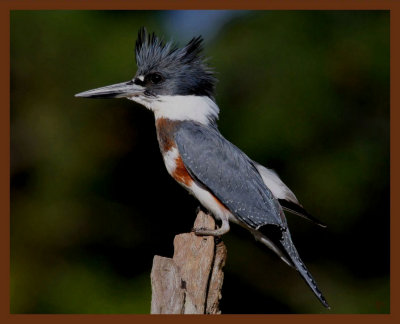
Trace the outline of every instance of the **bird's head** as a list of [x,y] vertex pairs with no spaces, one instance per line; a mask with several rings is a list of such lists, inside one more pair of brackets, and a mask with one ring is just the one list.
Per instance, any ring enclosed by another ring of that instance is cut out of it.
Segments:
[[181,120],[194,120],[206,123],[215,121],[218,117],[219,110],[214,101],[214,91],[216,80],[211,69],[206,64],[202,52],[202,46],[203,40],[201,36],[191,39],[182,49],[170,42],[166,43],[154,34],[148,34],[145,28],[140,28],[135,49],[137,68],[136,75],[129,81],[103,87],[76,94],[75,97],[100,98],[127,98],[143,105],[154,112],[156,117],[164,117]]

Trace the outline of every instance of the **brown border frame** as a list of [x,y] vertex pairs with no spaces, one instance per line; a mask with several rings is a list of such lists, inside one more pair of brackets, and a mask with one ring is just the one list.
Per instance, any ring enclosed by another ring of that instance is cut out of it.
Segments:
[[[118,0],[0,0],[0,40],[3,46],[0,55],[0,99],[1,105],[0,114],[1,132],[0,139],[2,155],[0,162],[0,176],[1,182],[0,189],[1,227],[0,246],[2,265],[0,269],[0,305],[1,309],[0,320],[3,323],[35,322],[40,323],[68,323],[72,321],[79,323],[93,322],[100,323],[108,323],[113,320],[122,323],[128,323],[137,322],[172,323],[191,321],[196,324],[201,321],[238,323],[242,321],[261,322],[268,321],[276,323],[288,322],[319,323],[323,321],[327,323],[336,323],[340,321],[359,321],[365,324],[379,322],[399,322],[399,280],[400,262],[398,256],[398,245],[400,237],[395,234],[399,226],[399,204],[396,200],[399,196],[398,184],[399,172],[395,166],[399,164],[399,151],[398,145],[399,130],[395,127],[399,120],[400,111],[394,107],[400,106],[400,35],[400,1],[396,0],[252,0],[241,1],[237,0],[204,0],[200,2],[180,0],[154,0],[150,1]],[[160,315],[156,316],[144,315],[30,315],[10,314],[9,278],[10,262],[10,120],[10,10],[23,10],[41,10],[46,9],[59,10],[90,9],[94,10],[129,9],[157,10],[172,9],[248,9],[257,10],[261,9],[276,10],[390,10],[391,77],[390,90],[391,117],[390,121],[391,147],[391,200],[391,300],[390,304],[391,314],[369,315],[240,315],[205,316],[189,315],[185,316],[173,315]]]

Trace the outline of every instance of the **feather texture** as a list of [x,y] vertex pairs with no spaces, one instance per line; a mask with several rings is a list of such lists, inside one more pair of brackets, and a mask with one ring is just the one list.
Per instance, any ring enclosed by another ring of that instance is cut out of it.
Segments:
[[249,158],[239,149],[223,137],[216,128],[208,127],[198,123],[183,121],[177,129],[174,137],[184,164],[194,179],[204,185],[242,222],[248,226],[255,229],[266,224],[272,224],[282,228],[286,228],[286,219],[279,204],[265,184]]

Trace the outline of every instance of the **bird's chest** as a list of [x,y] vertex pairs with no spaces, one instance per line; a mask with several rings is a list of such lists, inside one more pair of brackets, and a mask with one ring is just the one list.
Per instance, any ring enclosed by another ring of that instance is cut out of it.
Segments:
[[190,188],[193,182],[193,180],[186,168],[181,157],[178,149],[176,144],[174,140],[174,134],[176,130],[179,125],[179,121],[173,121],[164,118],[156,119],[157,136],[160,148],[166,168],[169,174],[179,183],[187,188]]

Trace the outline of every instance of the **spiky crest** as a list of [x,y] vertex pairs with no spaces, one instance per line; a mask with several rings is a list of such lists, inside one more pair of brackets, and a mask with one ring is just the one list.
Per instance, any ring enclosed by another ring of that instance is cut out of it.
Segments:
[[135,51],[138,70],[138,74],[145,74],[153,72],[160,72],[169,77],[177,78],[180,82],[178,91],[186,92],[188,91],[200,95],[206,95],[213,98],[214,91],[216,80],[211,69],[206,65],[204,57],[202,56],[203,46],[203,38],[199,36],[192,39],[183,47],[179,48],[172,42],[165,42],[153,33],[149,34],[143,26],[139,31]]

